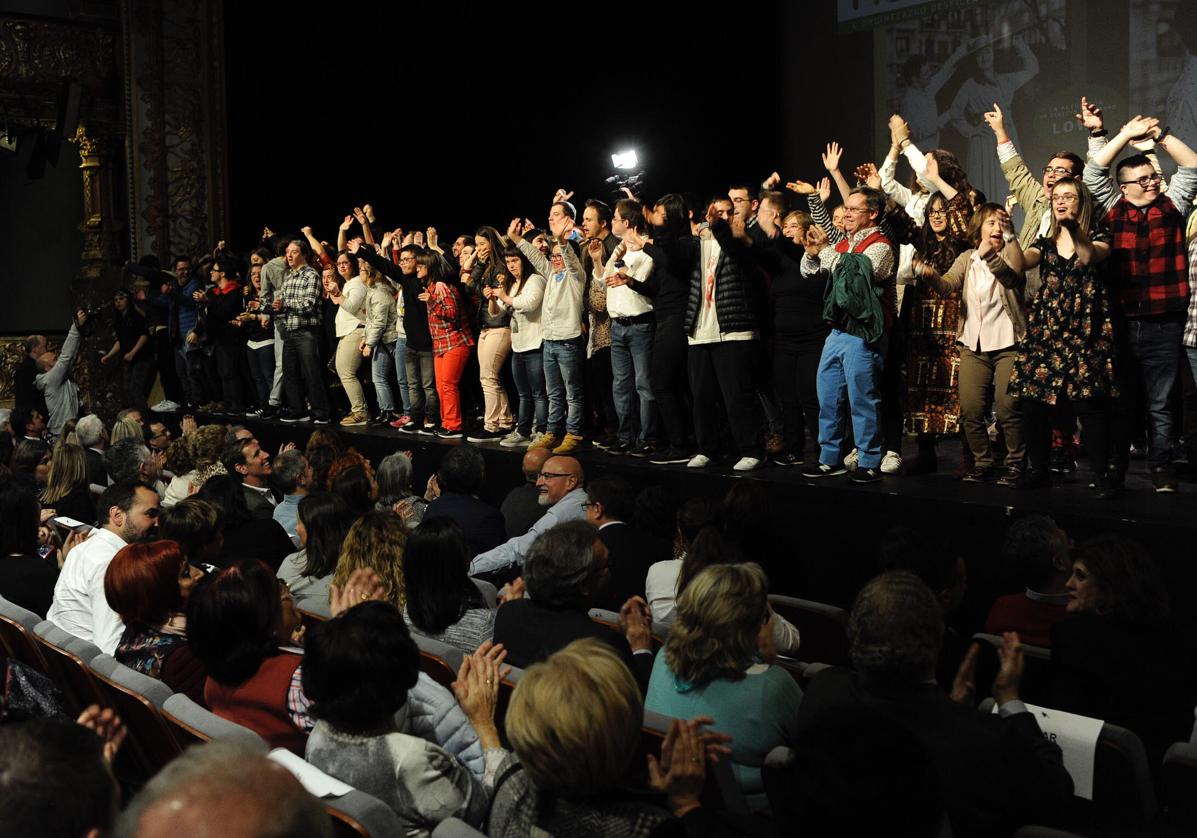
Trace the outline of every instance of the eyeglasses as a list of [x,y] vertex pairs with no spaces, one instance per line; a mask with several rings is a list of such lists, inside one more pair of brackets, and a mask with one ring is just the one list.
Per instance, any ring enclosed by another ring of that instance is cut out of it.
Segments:
[[1137,184],[1140,188],[1145,189],[1149,188],[1153,184],[1157,184],[1162,182],[1162,176],[1157,173],[1150,175],[1141,177],[1136,179],[1118,182],[1122,185],[1128,185],[1132,183]]
[[1051,199],[1052,203],[1062,203],[1067,204],[1076,203],[1079,199],[1078,195],[1070,193],[1065,193],[1057,195],[1053,195]]
[[400,263],[410,263],[416,261],[414,257],[401,256],[399,260]]
[[862,213],[868,211],[868,207],[851,207],[844,205],[842,209],[844,213]]
[[568,473],[555,473],[542,471],[538,473],[538,479],[553,479],[574,476]]
[[947,217],[947,209],[932,209],[927,212],[928,217]]
[[1059,176],[1069,176],[1073,175],[1072,168],[1045,166],[1043,170],[1043,174],[1048,174],[1053,173]]

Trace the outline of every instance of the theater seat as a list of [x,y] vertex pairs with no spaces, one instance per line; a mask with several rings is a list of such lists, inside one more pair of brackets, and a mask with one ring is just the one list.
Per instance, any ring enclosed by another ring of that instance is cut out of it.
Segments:
[[495,719],[496,725],[503,743],[506,747],[510,747],[506,734],[505,721],[512,693],[524,674],[524,670],[517,667],[512,667],[507,675],[500,680],[499,692],[496,704]]
[[774,611],[798,628],[801,638],[799,652],[804,661],[818,661],[831,665],[848,665],[847,612],[842,608],[818,602],[774,594],[770,594],[768,600]]
[[[1032,704],[1047,705],[1050,701],[1051,671],[1051,652],[1049,648],[1023,644],[1024,671],[1020,686],[1020,693],[1025,701]],[[997,673],[1000,664],[996,651],[1002,645],[1002,638],[997,635],[982,633],[973,634],[972,640],[981,644],[981,653],[977,660],[975,683],[989,685]]]
[[1190,742],[1177,742],[1170,746],[1163,759],[1161,784],[1166,821],[1171,826],[1184,829],[1188,835],[1197,834],[1197,746]]
[[[714,764],[708,763],[705,785],[701,797],[704,806],[739,816],[746,816],[751,812],[733,773],[730,760],[725,758]],[[646,755],[651,754],[659,758],[662,745],[674,719],[645,709],[640,745],[632,764],[641,782],[646,782]]]
[[[619,613],[605,609],[597,608],[591,608],[589,612],[590,619],[594,622],[607,627],[623,635],[623,630],[620,624],[620,617]],[[652,652],[657,653],[669,637],[669,627],[662,628],[654,624],[652,634]]]
[[117,712],[126,726],[139,763],[146,777],[151,776],[173,758],[181,753],[181,748],[159,711],[174,692],[166,684],[123,665],[110,655],[100,654],[89,665],[108,705]]
[[434,680],[451,690],[453,682],[456,678],[464,656],[461,650],[442,642],[425,637],[413,632],[411,636],[420,650],[420,669]]
[[34,631],[40,650],[47,663],[51,677],[64,689],[72,712],[77,713],[87,706],[94,704],[105,705],[105,699],[88,665],[93,660],[101,654],[100,648],[91,643],[69,634],[50,621],[44,620],[35,626]]
[[17,660],[46,675],[51,675],[48,664],[39,648],[34,631],[35,627],[43,620],[36,613],[0,597],[0,642],[10,658]]
[[349,786],[336,780],[315,766],[282,749],[276,749],[269,754],[269,758],[291,771],[310,793],[317,797],[332,821],[335,835],[345,838],[388,838],[405,834],[398,816],[390,807],[367,793],[351,788],[344,794],[330,794],[329,785],[336,785],[343,789]]
[[484,580],[475,578],[471,578],[471,582],[476,586],[487,605],[487,607],[493,610],[497,608],[497,601],[498,591],[494,584]]
[[266,752],[269,748],[264,739],[254,731],[218,716],[195,702],[184,694],[177,693],[170,696],[162,705],[161,712],[163,718],[179,746],[184,749],[191,745],[213,740],[233,742]]
[[432,838],[482,838],[486,834],[479,831],[465,822],[455,817],[451,817],[440,823],[431,834]]

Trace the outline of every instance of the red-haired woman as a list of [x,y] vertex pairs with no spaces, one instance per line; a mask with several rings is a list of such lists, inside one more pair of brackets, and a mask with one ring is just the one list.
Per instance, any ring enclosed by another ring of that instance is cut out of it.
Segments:
[[177,692],[185,693],[200,703],[206,674],[202,664],[192,655],[187,644],[184,609],[192,588],[203,573],[186,561],[178,544],[174,541],[158,540],[127,545],[114,556],[105,574],[104,583],[105,596],[109,605],[121,618],[126,626],[115,655],[118,661],[146,675],[161,680]]

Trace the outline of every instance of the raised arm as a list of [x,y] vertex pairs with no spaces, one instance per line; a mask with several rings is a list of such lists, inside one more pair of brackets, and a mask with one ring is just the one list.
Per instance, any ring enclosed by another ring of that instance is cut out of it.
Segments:
[[[327,256],[326,250],[322,242],[317,239],[313,233],[313,228],[309,226],[305,226],[300,230],[305,237],[314,253],[322,262]],[[339,249],[345,249],[341,246]]]
[[346,246],[347,232],[352,225],[354,219],[352,215],[346,215],[343,220],[338,229],[337,244],[338,252],[345,250]]
[[837,187],[842,201],[846,201],[851,191],[851,187],[846,180],[840,170],[839,165],[843,150],[837,142],[833,141],[826,145],[826,149],[822,156],[822,163]]
[[1197,188],[1197,153],[1182,140],[1171,133],[1161,135],[1156,141],[1156,147],[1164,149],[1173,159],[1179,167],[1172,179],[1167,194],[1182,215],[1187,217]]

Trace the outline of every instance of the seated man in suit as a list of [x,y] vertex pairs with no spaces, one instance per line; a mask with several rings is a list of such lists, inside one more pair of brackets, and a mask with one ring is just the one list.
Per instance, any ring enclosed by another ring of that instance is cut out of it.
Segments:
[[849,623],[850,654],[855,671],[835,667],[817,674],[806,690],[798,721],[800,734],[819,725],[822,714],[840,708],[867,708],[898,722],[916,736],[928,752],[939,773],[947,812],[956,835],[1005,836],[1022,824],[1050,822],[1071,798],[1073,785],[1057,745],[1044,738],[1035,719],[1018,697],[1023,658],[1017,634],[1007,634],[1000,652],[1001,666],[992,686],[999,714],[984,714],[976,711],[972,695],[976,649],[965,658],[950,697],[934,683],[935,668],[944,631],[943,610],[928,586],[908,571],[889,571],[874,578],[858,594]]
[[447,518],[454,520],[461,529],[473,555],[490,550],[506,540],[503,517],[497,509],[477,497],[477,493],[481,490],[485,474],[484,461],[477,449],[467,446],[460,446],[451,449],[445,454],[429,483],[430,500],[422,519]]
[[252,516],[260,520],[272,520],[274,511],[278,501],[269,483],[272,468],[269,454],[252,435],[248,438],[236,438],[226,443],[221,460],[228,474],[240,477],[247,505]]
[[588,613],[595,596],[603,590],[608,580],[607,551],[594,526],[584,521],[562,522],[536,538],[524,565],[524,581],[529,597],[509,601],[500,606],[495,622],[494,642],[504,644],[509,664],[523,668],[544,660],[573,641],[585,637],[595,637],[611,645],[630,668],[642,690],[646,690],[653,666],[650,611],[642,598],[630,598],[619,612],[622,634],[591,620]]
[[617,612],[627,599],[634,596],[644,597],[647,572],[651,564],[671,558],[670,545],[660,538],[641,532],[629,523],[635,512],[635,492],[626,480],[616,475],[604,475],[590,482],[586,487],[588,500],[587,519],[598,527],[599,537],[607,548],[609,579],[605,592],[596,595],[593,606]]
[[108,444],[108,435],[101,419],[94,414],[88,414],[77,421],[75,430],[79,443],[84,449],[87,462],[88,480],[91,485],[108,486],[108,477],[104,462],[104,454]]

